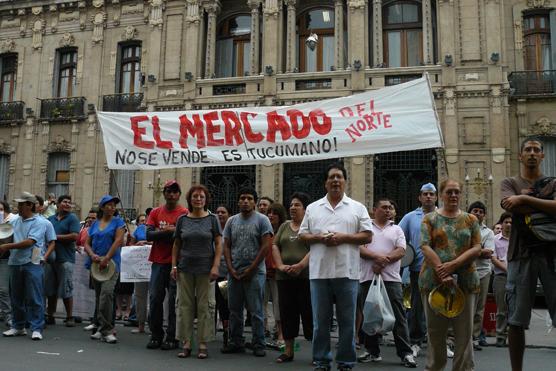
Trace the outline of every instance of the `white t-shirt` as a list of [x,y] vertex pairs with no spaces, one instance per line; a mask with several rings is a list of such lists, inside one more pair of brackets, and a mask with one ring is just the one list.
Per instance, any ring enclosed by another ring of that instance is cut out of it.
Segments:
[[[398,247],[406,248],[406,243],[405,236],[402,229],[391,221],[382,228],[375,224],[373,219],[372,227],[373,237],[372,243],[364,245],[366,249],[382,255],[388,255]],[[384,267],[381,273],[382,279],[386,282],[402,282],[400,273],[401,260],[397,260],[397,261]],[[374,263],[373,260],[361,259],[361,273],[360,282],[364,282],[372,280],[374,277],[373,267]]]
[[[490,250],[494,251],[495,246],[494,241],[494,232],[483,224],[481,226],[481,248]],[[490,274],[492,269],[492,265],[490,259],[477,258],[475,261],[476,269],[480,279]]]
[[[353,234],[365,231],[372,231],[371,220],[364,205],[344,195],[342,199],[333,209],[326,197],[314,202],[307,207],[305,215],[300,227],[299,234],[309,233],[316,234],[335,232]],[[360,261],[359,246],[352,244],[343,244],[336,246],[327,246],[322,243],[311,244],[309,267],[310,279],[348,278],[359,281],[360,269]]]

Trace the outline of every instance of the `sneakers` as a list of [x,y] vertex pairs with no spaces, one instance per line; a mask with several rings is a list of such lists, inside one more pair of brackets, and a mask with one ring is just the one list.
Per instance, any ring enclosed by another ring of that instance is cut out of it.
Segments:
[[161,341],[156,339],[151,338],[149,342],[146,347],[148,348],[146,349],[155,349],[160,348],[161,344]]
[[476,351],[482,351],[483,348],[479,345],[479,341],[478,340],[474,340],[473,343],[473,349]]
[[179,341],[173,340],[166,340],[160,345],[160,349],[163,350],[167,350],[178,349],[180,344],[179,345]]
[[416,368],[417,366],[417,364],[412,354],[406,354],[402,360],[402,363],[405,367],[410,368]]
[[506,340],[503,338],[498,338],[496,341],[496,347],[505,347],[506,345]]
[[75,327],[76,325],[76,323],[73,317],[72,317],[65,319],[65,326],[68,327]]
[[20,329],[20,330],[13,328],[3,332],[3,336],[6,337],[23,336],[27,335],[27,333],[25,329]]
[[266,356],[266,353],[264,349],[259,347],[253,349],[253,355],[257,357],[262,357]]
[[109,335],[102,337],[102,341],[110,344],[114,344],[117,343],[117,338],[113,334],[109,334]]
[[56,324],[56,320],[55,320],[54,316],[50,315],[46,315],[48,316],[45,316],[45,324],[48,325],[54,325]]
[[86,331],[96,331],[97,327],[95,324],[92,323],[90,324],[89,325],[84,327],[83,330]]
[[33,331],[31,338],[31,339],[36,341],[41,340],[43,339],[42,334],[38,331]]
[[479,338],[478,344],[482,347],[488,347],[489,345],[485,338]]
[[228,345],[221,348],[221,353],[225,354],[238,353],[244,353],[245,351],[245,347],[229,343]]
[[447,346],[447,356],[448,358],[452,358],[454,357],[454,353],[451,349],[450,346]]
[[412,354],[414,358],[416,358],[418,357],[421,350],[421,347],[419,345],[415,344],[411,346]]
[[100,331],[98,331],[94,332],[94,333],[90,335],[90,338],[94,340],[100,340],[102,337],[102,335]]
[[363,363],[374,362],[378,362],[382,361],[382,357],[379,355],[373,355],[368,352],[365,352],[364,354],[358,357],[357,356],[357,361]]

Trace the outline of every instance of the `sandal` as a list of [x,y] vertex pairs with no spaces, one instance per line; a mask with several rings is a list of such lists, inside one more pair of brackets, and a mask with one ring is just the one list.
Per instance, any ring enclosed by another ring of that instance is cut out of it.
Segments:
[[294,357],[293,355],[289,356],[286,354],[284,353],[280,355],[276,360],[277,363],[284,363],[293,361]]
[[183,348],[183,351],[177,354],[178,358],[187,358],[191,356],[191,348]]
[[208,358],[208,349],[206,348],[200,348],[198,352],[197,357],[199,359],[204,359]]

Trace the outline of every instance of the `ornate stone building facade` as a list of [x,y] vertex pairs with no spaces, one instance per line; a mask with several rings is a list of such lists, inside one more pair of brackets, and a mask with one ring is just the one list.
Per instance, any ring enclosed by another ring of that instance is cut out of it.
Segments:
[[0,0],[0,196],[9,199],[24,189],[38,194],[70,192],[82,215],[106,192],[119,192],[130,215],[160,201],[160,181],[176,177],[186,190],[191,183],[205,182],[212,188],[217,202],[234,205],[237,187],[252,183],[260,193],[285,202],[292,190],[307,189],[316,196],[323,193],[321,173],[326,162],[228,168],[186,169],[136,172],[126,171],[109,172],[106,167],[100,130],[95,117],[95,109],[107,111],[156,111],[291,104],[353,94],[410,80],[425,72],[429,74],[445,139],[445,149],[397,153],[342,159],[350,174],[348,194],[370,206],[376,195],[388,195],[398,201],[401,214],[415,206],[418,184],[450,175],[465,182],[465,203],[483,199],[491,209],[490,220],[500,211],[498,184],[503,177],[518,172],[517,155],[519,140],[534,132],[547,138],[547,172],[553,175],[556,164],[556,0],[17,0]]

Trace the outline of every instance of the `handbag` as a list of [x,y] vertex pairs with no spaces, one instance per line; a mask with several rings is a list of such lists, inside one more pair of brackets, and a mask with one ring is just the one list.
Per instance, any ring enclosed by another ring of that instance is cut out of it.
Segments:
[[363,310],[363,321],[362,330],[369,335],[383,334],[393,330],[395,322],[395,317],[386,289],[385,285],[380,275],[375,274],[371,283],[365,302]]
[[547,242],[556,242],[556,218],[545,213],[540,212],[536,213],[533,213],[525,216],[525,222],[529,229],[537,239]]

